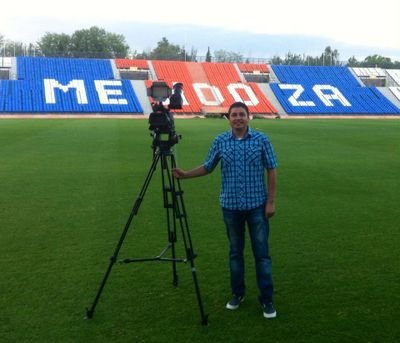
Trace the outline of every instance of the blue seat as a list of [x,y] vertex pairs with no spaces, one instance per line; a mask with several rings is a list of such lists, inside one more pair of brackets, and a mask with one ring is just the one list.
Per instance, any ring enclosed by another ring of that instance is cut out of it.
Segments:
[[[368,115],[385,114],[400,114],[400,109],[395,106],[387,99],[374,87],[361,87],[356,79],[347,67],[305,66],[271,66],[281,84],[300,85],[305,89],[299,95],[296,100],[303,101],[302,105],[292,104],[289,99],[295,95],[295,89],[281,89],[279,83],[271,84],[271,88],[284,109],[289,114],[334,114],[338,115],[355,114],[364,114]],[[342,96],[351,104],[348,106],[339,99],[332,98],[329,89],[325,92],[321,90],[322,96],[318,95],[314,88],[317,85],[327,85],[333,87],[339,98]],[[305,101],[312,101],[315,106],[310,106],[306,105]],[[332,106],[325,104],[322,98],[331,98],[327,100]]]
[[[130,81],[122,80],[120,85],[113,87],[120,91],[122,95],[115,97],[110,94],[109,98],[122,98],[127,100],[127,105],[113,104],[101,104],[95,84],[95,80],[114,80],[113,71],[110,60],[30,57],[17,57],[17,80],[4,80],[0,84],[0,111],[5,112],[72,112],[85,113],[96,112],[119,113],[135,113],[142,114],[143,110]],[[44,79],[55,79],[59,85],[66,86],[73,80],[82,80],[84,84],[84,90],[88,99],[88,104],[78,104],[76,89],[70,88],[65,92],[57,86],[53,90],[56,100],[56,104],[47,103],[44,87]]]

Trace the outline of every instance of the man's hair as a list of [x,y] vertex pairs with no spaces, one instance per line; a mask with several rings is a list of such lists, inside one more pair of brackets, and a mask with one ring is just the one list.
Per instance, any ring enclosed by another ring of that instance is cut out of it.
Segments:
[[248,107],[245,103],[241,102],[234,102],[229,108],[227,115],[227,117],[228,119],[233,108],[235,108],[239,107],[245,110],[248,117],[249,115],[249,111]]

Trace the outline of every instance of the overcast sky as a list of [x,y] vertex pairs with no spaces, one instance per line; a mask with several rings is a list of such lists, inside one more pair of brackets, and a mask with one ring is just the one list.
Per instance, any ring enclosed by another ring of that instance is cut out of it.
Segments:
[[[195,46],[201,36],[209,45],[213,43],[213,29],[220,38],[226,33],[227,40],[234,40],[235,34],[239,33],[237,41],[230,42],[238,48],[233,49],[246,55],[261,52],[256,45],[259,40],[246,39],[245,37],[269,37],[277,35],[280,40],[288,38],[288,45],[280,41],[286,51],[290,50],[295,53],[307,53],[307,39],[320,40],[323,47],[330,45],[334,48],[346,46],[351,47],[361,55],[377,53],[400,60],[400,0],[336,0],[332,1],[314,0],[288,0],[284,1],[248,0],[237,4],[232,0],[201,0],[145,1],[123,0],[113,1],[74,0],[62,1],[30,0],[6,0],[0,6],[0,34],[11,40],[33,43],[40,39],[46,32],[70,34],[77,30],[94,26],[98,26],[114,33],[123,34],[131,48],[140,52],[145,49],[153,48],[164,35],[174,44],[193,46],[201,51],[204,47]],[[292,37],[303,37],[304,50],[300,51],[290,43]],[[173,41],[168,35],[173,27],[181,28],[175,32]],[[270,46],[271,56],[281,50]],[[150,32],[152,23],[157,24],[153,27],[156,32]],[[191,30],[186,30],[186,25],[190,25]],[[146,32],[140,29],[145,28]]]

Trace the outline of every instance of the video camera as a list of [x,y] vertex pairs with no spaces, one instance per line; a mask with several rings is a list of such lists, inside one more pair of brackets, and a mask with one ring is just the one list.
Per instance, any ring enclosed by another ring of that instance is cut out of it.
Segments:
[[[182,109],[183,100],[182,95],[183,83],[175,83],[172,90],[166,82],[162,81],[155,81],[151,87],[147,89],[147,95],[155,101],[151,104],[153,111],[149,117],[149,130],[151,130],[154,139],[153,146],[160,146],[169,148],[178,142],[180,137],[176,134],[173,115],[170,111],[172,109]],[[166,106],[162,103],[169,99],[169,104]]]

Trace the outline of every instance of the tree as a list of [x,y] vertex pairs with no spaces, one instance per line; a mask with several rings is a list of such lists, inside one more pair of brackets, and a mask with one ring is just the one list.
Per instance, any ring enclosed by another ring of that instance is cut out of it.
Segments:
[[396,61],[392,62],[390,58],[378,55],[374,54],[376,55],[367,56],[364,60],[365,61],[358,61],[354,56],[349,59],[347,63],[348,67],[365,67],[374,68],[376,67],[386,69],[399,69],[400,67],[400,62]]
[[170,43],[166,37],[163,37],[162,40],[157,43],[157,47],[147,53],[145,52],[136,56],[139,58],[144,58],[158,60],[169,60],[190,61],[197,61],[197,50],[192,47],[190,52],[187,52],[186,48],[175,44]]
[[339,54],[337,50],[331,50],[333,49],[329,46],[327,46],[321,56],[321,64],[324,65],[329,66],[336,65],[337,62],[339,58]]
[[190,53],[186,55],[186,61],[197,62],[197,49],[194,49],[194,47],[192,47]]
[[96,27],[92,27],[88,29],[77,30],[70,36],[66,34],[46,33],[38,43],[40,50],[44,56],[73,57],[98,58],[123,58],[127,56],[130,47],[125,42],[125,36],[107,32],[103,29]]
[[206,54],[206,56],[205,61],[207,62],[211,62],[212,59],[210,51],[210,47],[209,46]]
[[284,60],[280,57],[275,55],[271,60],[271,64],[278,65],[303,65],[305,64],[305,60],[301,55],[295,54],[289,51],[285,56]]
[[296,54],[289,52],[285,55],[284,64],[291,65],[302,65],[304,64],[304,60],[300,54]]
[[47,32],[41,39],[38,44],[40,51],[44,56],[49,57],[57,57],[61,56],[64,57],[68,57],[72,56],[71,51],[71,37],[66,34],[59,34],[51,33]]
[[347,65],[350,67],[358,67],[360,63],[355,57],[356,56],[352,56],[352,57],[348,59]]
[[123,58],[127,56],[129,50],[129,46],[125,42],[124,36],[106,32],[105,30],[97,27],[91,27],[90,29],[86,29],[75,31],[71,37],[71,53],[73,57],[109,58]]
[[320,56],[311,56],[303,54],[303,55],[293,53],[289,51],[286,55],[284,59],[278,56],[274,56],[271,60],[271,64],[280,65],[280,64],[287,65],[301,65],[316,66],[327,65],[331,66],[339,64],[339,54],[337,50],[332,50],[331,46],[327,46],[324,51]]
[[243,63],[244,59],[243,55],[239,54],[241,53],[237,53],[230,51],[222,50],[218,50],[214,52],[215,61],[218,62],[238,63]]
[[21,56],[26,55],[25,50],[26,52],[26,46],[21,42],[5,40],[3,42],[4,56],[12,57],[13,56]]
[[3,57],[27,56],[33,56],[40,55],[38,47],[31,43],[27,44],[23,43],[24,42],[13,41],[6,39],[4,35],[0,34],[0,56]]
[[182,60],[182,54],[184,55],[185,54],[184,49],[183,49],[178,45],[171,44],[166,37],[163,37],[162,40],[157,43],[157,47],[150,52],[150,56],[148,56],[152,59],[163,60]]
[[283,60],[280,56],[276,55],[274,55],[270,62],[271,64],[276,65],[281,65],[283,64]]
[[367,56],[364,61],[364,66],[367,67],[374,67],[387,68],[392,66],[392,62],[390,58],[381,56],[379,55],[374,55],[370,56]]
[[126,43],[125,38],[123,35],[111,33],[106,33],[105,41],[108,49],[108,51],[112,58],[126,58],[129,51],[129,47]]

